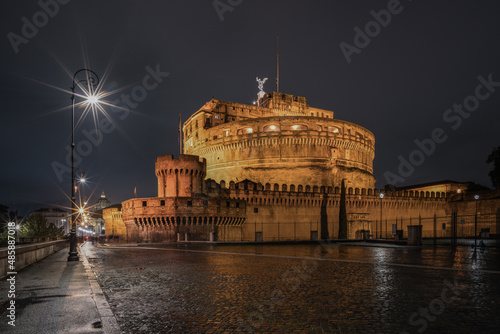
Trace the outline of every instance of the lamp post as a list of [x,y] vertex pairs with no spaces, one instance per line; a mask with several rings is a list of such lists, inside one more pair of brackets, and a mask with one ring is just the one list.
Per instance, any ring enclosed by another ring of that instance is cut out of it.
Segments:
[[476,195],[474,196],[476,204],[475,207],[475,218],[474,235],[474,246],[477,247],[477,214],[477,207],[478,203],[479,195]]
[[[382,218],[382,200],[384,197],[384,193],[381,192],[379,195],[380,199],[380,232],[379,237],[382,238],[382,223],[383,225]],[[387,235],[387,230],[386,233]]]
[[[79,259],[77,249],[76,220],[73,216],[76,211],[76,192],[74,160],[74,152],[75,148],[74,135],[75,125],[74,127],[75,91],[76,87],[84,83],[88,86],[90,91],[99,84],[99,78],[95,72],[89,69],[83,68],[74,73],[71,90],[72,111],[71,124],[72,132],[71,155],[71,168],[72,174],[71,197],[71,211],[70,220],[71,224],[70,243],[70,249],[68,259],[68,261],[78,261]],[[78,73],[85,73],[85,78],[77,81]],[[95,97],[91,95],[88,101],[96,102]]]

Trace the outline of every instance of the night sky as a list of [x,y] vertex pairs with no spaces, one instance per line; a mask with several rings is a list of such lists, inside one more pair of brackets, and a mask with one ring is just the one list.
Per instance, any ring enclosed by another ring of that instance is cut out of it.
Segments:
[[[256,77],[269,79],[264,86],[266,93],[276,90],[276,34],[280,39],[280,92],[306,97],[311,106],[335,111],[335,118],[362,125],[374,133],[376,138],[374,169],[378,188],[388,183],[388,172],[399,177],[395,185],[400,186],[442,180],[471,181],[491,187],[486,160],[493,148],[500,145],[500,59],[498,1],[443,1],[403,0],[399,5],[394,1],[272,1],[248,0],[164,1],[24,0],[3,2],[1,14],[1,127],[0,202],[23,215],[39,208],[54,205],[69,206],[70,173],[62,173],[62,182],[53,169],[54,162],[64,165],[71,139],[71,103],[69,91],[73,73],[85,66],[101,76],[106,103],[118,104],[119,108],[104,107],[114,123],[114,129],[107,128],[100,143],[91,145],[78,166],[90,180],[83,192],[94,201],[104,191],[113,204],[132,198],[136,183],[138,197],[156,197],[155,157],[166,154],[178,154],[177,131],[179,113],[186,119],[213,97],[222,100],[251,104],[258,91]],[[94,129],[94,118],[88,115],[76,129],[76,145],[87,140],[85,134]],[[419,165],[401,175],[399,156]],[[123,102],[121,96],[133,93],[142,101]],[[427,142],[428,155],[420,152],[415,140]],[[149,90],[144,90],[144,78],[156,70],[162,74],[146,79]],[[452,108],[465,102],[469,111]],[[429,143],[434,131],[438,142]],[[76,108],[77,118],[84,111]]]

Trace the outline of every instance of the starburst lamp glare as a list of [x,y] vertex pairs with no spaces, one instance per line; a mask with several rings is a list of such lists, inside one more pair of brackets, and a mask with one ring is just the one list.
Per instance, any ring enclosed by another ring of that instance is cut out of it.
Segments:
[[99,103],[99,97],[96,95],[89,95],[86,100],[87,104],[91,105],[95,105]]

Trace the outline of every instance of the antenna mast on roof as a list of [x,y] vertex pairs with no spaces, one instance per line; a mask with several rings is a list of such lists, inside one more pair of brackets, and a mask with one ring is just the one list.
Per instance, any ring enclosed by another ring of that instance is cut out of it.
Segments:
[[279,33],[277,36],[277,92],[279,92]]

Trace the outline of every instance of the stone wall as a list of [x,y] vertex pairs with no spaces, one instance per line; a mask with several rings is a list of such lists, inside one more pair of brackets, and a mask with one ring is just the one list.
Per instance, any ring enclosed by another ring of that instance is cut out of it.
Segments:
[[123,243],[128,242],[127,233],[127,229],[122,219],[122,212],[121,208],[104,208],[103,211],[103,218],[105,222],[105,234],[107,238],[113,236],[113,241],[117,242],[121,242]]
[[51,241],[47,242],[16,246],[15,261],[15,270],[8,270],[9,267],[8,262],[8,249],[4,248],[0,249],[0,278],[6,275],[7,271],[16,271],[42,259],[62,249],[70,247],[67,240],[59,240],[57,241]]

